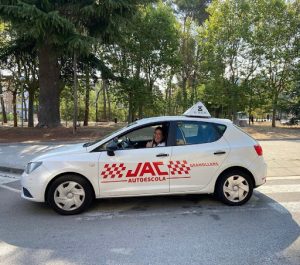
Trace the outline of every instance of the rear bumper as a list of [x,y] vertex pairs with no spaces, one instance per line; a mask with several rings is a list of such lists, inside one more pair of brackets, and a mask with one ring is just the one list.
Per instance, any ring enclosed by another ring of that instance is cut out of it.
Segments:
[[262,157],[258,157],[258,158],[251,166],[252,171],[255,181],[255,188],[260,186],[266,183],[267,171],[267,165]]

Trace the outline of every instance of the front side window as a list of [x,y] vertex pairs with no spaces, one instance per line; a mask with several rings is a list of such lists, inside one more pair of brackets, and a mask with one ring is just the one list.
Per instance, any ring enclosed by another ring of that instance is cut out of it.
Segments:
[[108,147],[112,147],[117,150],[146,148],[161,147],[166,146],[167,144],[168,129],[169,127],[168,123],[159,123],[157,124],[153,124],[146,126],[140,127],[129,132],[121,135],[117,137],[102,145],[99,149],[102,150],[107,150]]
[[[224,125],[211,123],[207,122],[187,121],[180,121],[182,122],[177,122],[176,127],[176,144],[177,146],[184,145],[199,144],[208,143],[216,141],[221,138],[226,128],[226,126]],[[223,130],[219,129],[218,125],[219,126],[221,126]]]

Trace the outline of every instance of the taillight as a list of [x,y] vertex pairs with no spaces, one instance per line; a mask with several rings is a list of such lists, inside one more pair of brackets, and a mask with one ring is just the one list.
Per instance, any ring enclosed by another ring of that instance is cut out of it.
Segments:
[[254,145],[254,148],[258,156],[262,156],[263,155],[263,151],[261,146],[259,145]]

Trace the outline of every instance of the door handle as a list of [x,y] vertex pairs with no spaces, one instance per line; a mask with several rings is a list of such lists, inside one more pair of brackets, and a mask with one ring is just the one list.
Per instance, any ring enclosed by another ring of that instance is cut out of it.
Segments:
[[213,155],[222,155],[227,153],[224,151],[217,151],[213,153],[215,154]]
[[157,154],[156,157],[167,157],[170,155],[165,153],[159,153],[161,154]]

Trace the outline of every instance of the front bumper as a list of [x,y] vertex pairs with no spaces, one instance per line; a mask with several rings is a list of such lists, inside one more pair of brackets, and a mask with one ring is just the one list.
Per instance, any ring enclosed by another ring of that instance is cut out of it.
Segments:
[[21,197],[28,200],[32,201],[41,202],[45,202],[45,191],[47,186],[49,174],[48,170],[42,165],[39,167],[31,173],[29,174],[23,173],[21,177],[21,182],[22,190]]

